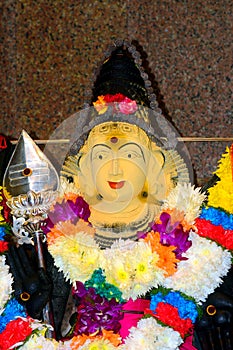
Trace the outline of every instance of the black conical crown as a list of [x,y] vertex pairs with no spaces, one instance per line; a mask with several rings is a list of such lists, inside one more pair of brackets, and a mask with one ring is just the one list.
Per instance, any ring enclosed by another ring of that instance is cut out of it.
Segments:
[[141,73],[127,47],[122,46],[118,47],[112,52],[110,56],[103,64],[100,70],[93,88],[93,103],[98,99],[98,96],[103,95],[109,94],[113,95],[119,93],[120,93],[135,101],[139,104],[149,107],[150,103],[148,95],[143,78],[142,79]]

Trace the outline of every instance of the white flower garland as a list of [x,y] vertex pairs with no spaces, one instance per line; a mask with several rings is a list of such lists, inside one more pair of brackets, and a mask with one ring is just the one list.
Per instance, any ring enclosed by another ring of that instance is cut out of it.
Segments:
[[184,260],[178,263],[178,268],[174,275],[166,279],[164,285],[166,287],[181,291],[187,295],[191,296],[198,302],[204,302],[209,294],[213,292],[218,287],[222,281],[222,277],[225,276],[230,269],[232,261],[232,254],[215,243],[199,236],[195,233],[191,231],[190,237],[192,241],[192,245],[186,253],[185,255],[189,260]]
[[179,333],[168,327],[164,327],[158,324],[156,320],[152,318],[148,318],[146,319],[142,319],[138,322],[137,327],[131,327],[130,334],[126,340],[124,345],[119,349],[124,350],[178,350],[179,346],[183,343],[183,341]]
[[66,279],[71,281],[74,285],[76,281],[86,282],[85,281],[90,278],[94,270],[99,267],[100,262],[100,250],[97,245],[93,238],[87,234],[83,232],[79,232],[71,236],[62,236],[56,239],[56,242],[48,247],[49,251],[52,255],[54,259],[56,265],[60,271],[62,271]]
[[195,219],[199,216],[201,206],[206,196],[205,194],[201,193],[200,188],[196,188],[189,183],[187,184],[181,184],[179,183],[170,193],[164,203],[161,209],[175,209],[180,212],[184,214],[184,218],[188,223],[193,224]]
[[0,301],[0,315],[1,315],[5,308],[5,306],[8,300],[10,299],[12,291],[12,286],[13,280],[12,276],[9,272],[9,267],[6,263],[6,259],[4,255],[0,255]]

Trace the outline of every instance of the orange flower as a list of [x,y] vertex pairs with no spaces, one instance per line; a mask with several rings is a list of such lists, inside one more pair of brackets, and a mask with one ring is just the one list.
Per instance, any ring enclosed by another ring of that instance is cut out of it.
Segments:
[[92,236],[93,237],[95,233],[95,229],[88,224],[88,223],[81,219],[80,218],[76,224],[74,224],[70,221],[58,222],[50,231],[47,235],[47,240],[49,245],[54,243],[56,239],[62,236],[72,236],[79,232],[83,232],[88,234]]
[[73,337],[70,346],[72,347],[70,348],[74,350],[78,349],[79,346],[81,346],[89,339],[92,341],[104,339],[108,340],[111,343],[115,346],[117,346],[121,343],[121,339],[119,335],[120,334],[116,334],[112,331],[108,331],[103,329],[102,331],[102,335],[90,335],[88,336],[84,334],[76,336]]
[[70,192],[69,193],[65,193],[64,196],[64,197],[66,201],[70,200],[74,202],[74,204],[78,196],[77,194]]
[[83,345],[86,341],[88,338],[89,340],[89,336],[88,336],[84,334],[82,335],[74,336],[71,341],[70,347],[72,348],[70,349],[78,349],[78,347]]
[[48,245],[54,244],[56,239],[62,236],[64,236],[64,235],[61,230],[60,231],[58,227],[57,226],[56,224],[48,233],[46,237],[47,237],[47,241]]
[[102,331],[103,337],[111,342],[114,346],[118,346],[121,342],[121,338],[119,334],[117,334],[112,331],[108,331],[103,329]]
[[158,232],[154,232],[152,231],[147,234],[145,241],[146,242],[151,245],[152,252],[156,252],[159,256],[159,260],[157,261],[156,265],[166,271],[168,277],[174,274],[176,270],[176,263],[180,261],[176,258],[174,251],[177,248],[173,246],[166,246],[161,244],[160,241],[160,236]]
[[95,232],[95,229],[82,219],[79,219],[76,224],[71,223],[71,221],[69,221],[59,222],[56,226],[64,236],[70,236],[74,235],[79,232],[84,232],[92,236],[94,236]]
[[[175,222],[179,222],[179,224],[183,226],[184,231],[189,231],[190,229],[194,229],[194,226],[189,224],[185,219],[185,216],[183,210],[182,212],[178,210],[175,208],[171,209],[167,209],[163,211],[166,212],[171,216],[171,224],[174,224]],[[161,223],[161,222],[162,221],[158,222]]]
[[98,99],[95,103],[94,101],[93,104],[98,113],[99,114],[103,114],[107,111],[108,105],[107,107],[106,102],[103,95],[99,96],[98,95]]

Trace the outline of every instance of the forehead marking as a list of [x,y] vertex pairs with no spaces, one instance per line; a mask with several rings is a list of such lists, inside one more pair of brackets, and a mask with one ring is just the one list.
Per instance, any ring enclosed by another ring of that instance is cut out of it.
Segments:
[[111,137],[110,141],[115,144],[116,143],[118,142],[118,138],[116,137]]

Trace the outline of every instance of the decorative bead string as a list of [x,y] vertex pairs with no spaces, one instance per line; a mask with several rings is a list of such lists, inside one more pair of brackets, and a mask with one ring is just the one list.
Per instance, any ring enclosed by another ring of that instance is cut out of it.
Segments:
[[[185,142],[233,142],[233,137],[177,137],[178,141]],[[43,139],[39,140],[40,139],[33,141],[37,144],[54,144],[61,143],[63,144],[70,143],[70,140],[68,139],[61,139],[47,140]],[[16,140],[11,140],[10,142],[13,144],[17,144],[18,141]],[[232,154],[233,152],[233,146],[232,148]]]

